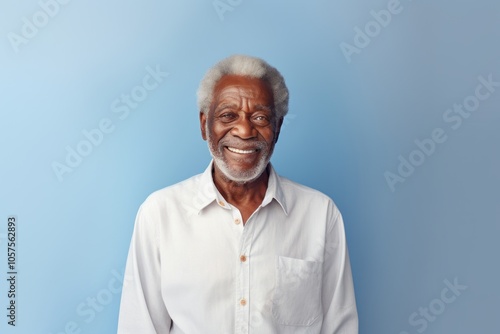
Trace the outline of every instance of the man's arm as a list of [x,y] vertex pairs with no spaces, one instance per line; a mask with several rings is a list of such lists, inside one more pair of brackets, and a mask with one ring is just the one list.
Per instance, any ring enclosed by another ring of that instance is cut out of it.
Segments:
[[158,208],[149,202],[142,205],[137,214],[134,231],[129,251],[125,273],[126,281],[123,287],[118,326],[118,334],[170,334],[171,319],[163,302],[161,292],[161,269],[159,247],[159,221]]
[[330,203],[329,212],[329,218],[325,248],[325,252],[323,268],[323,285],[322,300],[324,315],[321,334],[358,334],[358,317],[351,270],[342,217],[340,213],[333,203]]

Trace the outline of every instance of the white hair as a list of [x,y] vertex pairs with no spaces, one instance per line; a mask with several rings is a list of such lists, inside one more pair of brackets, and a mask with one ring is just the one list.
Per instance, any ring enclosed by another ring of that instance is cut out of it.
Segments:
[[278,119],[282,118],[288,113],[288,104],[289,94],[284,79],[278,70],[270,65],[262,59],[245,55],[233,55],[224,59],[209,69],[200,83],[197,93],[198,106],[200,111],[207,114],[213,99],[213,90],[218,81],[225,75],[235,75],[244,76],[261,79],[269,83],[273,92],[274,106],[274,112]]

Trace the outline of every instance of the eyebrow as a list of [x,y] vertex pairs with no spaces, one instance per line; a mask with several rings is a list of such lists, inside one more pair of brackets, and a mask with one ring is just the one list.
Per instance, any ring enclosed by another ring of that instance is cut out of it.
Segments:
[[215,111],[218,112],[222,110],[224,110],[228,108],[232,109],[236,109],[239,107],[235,104],[231,104],[225,103],[227,104],[222,104],[218,106],[216,106]]
[[265,105],[257,105],[255,106],[256,110],[262,111],[260,110],[271,112],[273,111],[273,108],[271,106]]
[[[226,104],[222,104],[216,107],[215,111],[218,112],[222,111],[228,108],[231,109],[239,109],[238,105],[231,103],[224,103]],[[255,106],[255,110],[258,111],[266,111],[271,113],[273,112],[273,108],[271,106],[267,105],[262,105],[258,104],[256,105]]]

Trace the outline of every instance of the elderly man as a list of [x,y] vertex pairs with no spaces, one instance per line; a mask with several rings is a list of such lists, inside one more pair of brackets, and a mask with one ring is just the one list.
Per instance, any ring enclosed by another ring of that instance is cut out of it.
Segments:
[[209,70],[200,85],[198,93],[201,134],[214,158],[204,173],[158,191],[149,196],[139,209],[127,261],[126,274],[129,278],[123,289],[118,328],[119,334],[142,334],[165,333],[181,334],[286,333],[330,333],[358,334],[358,320],[349,259],[341,214],[331,199],[319,192],[279,176],[272,167],[270,161],[288,105],[288,91],[282,76],[275,68],[258,58],[236,55],[223,60]]

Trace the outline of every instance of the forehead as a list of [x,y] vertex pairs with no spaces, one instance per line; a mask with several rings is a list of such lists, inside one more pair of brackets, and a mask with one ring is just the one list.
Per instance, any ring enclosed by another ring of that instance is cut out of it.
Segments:
[[260,104],[271,105],[273,104],[273,92],[268,82],[262,79],[236,75],[224,75],[217,83],[214,88],[213,95],[213,102],[217,103],[225,99],[248,99]]

